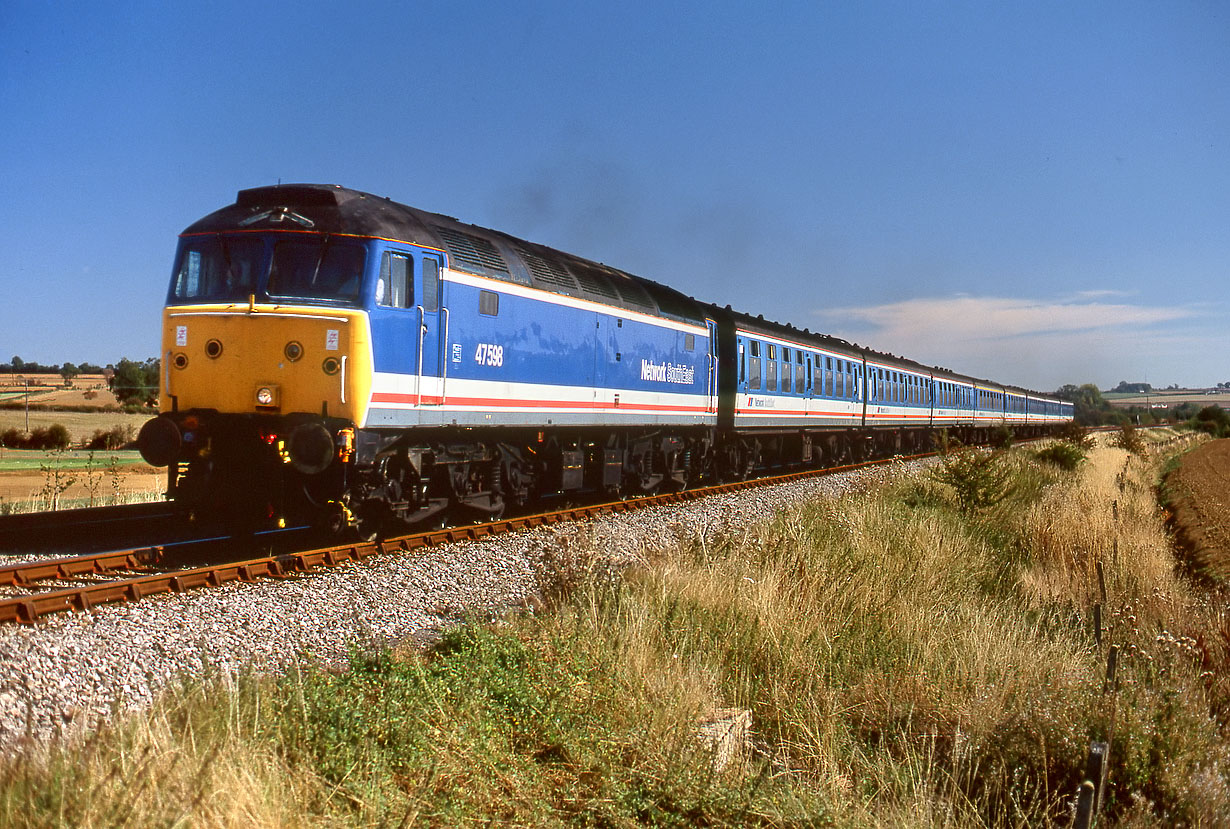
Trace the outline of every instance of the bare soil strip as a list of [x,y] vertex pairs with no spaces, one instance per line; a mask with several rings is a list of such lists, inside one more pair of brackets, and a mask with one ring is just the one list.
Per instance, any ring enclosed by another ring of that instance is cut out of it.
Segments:
[[1180,540],[1190,549],[1195,567],[1217,581],[1230,581],[1230,438],[1208,442],[1184,456],[1180,466],[1167,475],[1166,486],[1170,499],[1169,508],[1173,513],[1175,527]]

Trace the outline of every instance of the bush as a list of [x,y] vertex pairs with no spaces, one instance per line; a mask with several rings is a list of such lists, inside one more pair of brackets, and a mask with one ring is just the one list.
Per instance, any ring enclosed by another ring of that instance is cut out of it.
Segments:
[[32,430],[29,436],[25,441],[24,448],[51,450],[68,448],[71,443],[71,437],[67,429],[62,425],[57,423],[47,427],[38,427]]
[[942,464],[931,472],[933,479],[954,489],[959,507],[963,513],[970,514],[993,507],[1005,500],[1013,491],[1013,477],[1002,452],[987,452],[976,449],[962,449],[945,455]]
[[15,428],[9,428],[0,433],[0,446],[11,448],[23,448],[26,443],[26,438],[23,432]]
[[1052,464],[1067,471],[1074,471],[1086,458],[1085,450],[1079,445],[1065,440],[1056,442],[1045,448],[1034,452],[1034,457],[1041,461]]
[[1216,438],[1220,438],[1230,436],[1230,414],[1220,406],[1213,405],[1201,409],[1192,421],[1192,427],[1205,432]]
[[1068,422],[1056,433],[1056,437],[1081,449],[1086,450],[1092,449],[1096,442],[1086,427],[1074,420]]
[[1133,454],[1140,455],[1145,452],[1145,443],[1135,426],[1130,423],[1125,422],[1120,425],[1119,432],[1112,441],[1113,446],[1124,449]]
[[133,442],[134,438],[134,428],[130,425],[117,425],[108,430],[96,430],[86,445],[87,450],[111,450],[120,449]]

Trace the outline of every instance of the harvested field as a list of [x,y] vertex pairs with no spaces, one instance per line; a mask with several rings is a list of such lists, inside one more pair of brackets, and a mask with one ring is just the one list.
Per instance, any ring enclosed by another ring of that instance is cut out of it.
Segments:
[[91,461],[82,460],[88,453],[76,452],[58,457],[37,451],[0,449],[0,514],[10,511],[24,512],[47,510],[53,501],[60,508],[160,500],[166,488],[166,470],[152,467],[144,463],[135,452],[97,452]]
[[1166,488],[1178,536],[1191,551],[1196,568],[1221,581],[1230,579],[1230,438],[1208,442],[1184,456],[1180,465],[1166,476]]
[[[74,445],[80,445],[89,440],[96,431],[107,431],[117,426],[132,427],[134,438],[143,424],[157,414],[152,411],[148,414],[131,414],[118,411],[98,412],[58,411],[38,410],[32,408],[28,417],[29,429],[45,428],[58,423],[67,428]],[[12,427],[24,432],[27,418],[23,409],[0,409],[0,432]]]

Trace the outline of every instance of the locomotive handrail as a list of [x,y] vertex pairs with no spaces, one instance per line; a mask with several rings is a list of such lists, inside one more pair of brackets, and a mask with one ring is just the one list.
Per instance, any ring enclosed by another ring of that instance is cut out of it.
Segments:
[[417,361],[416,384],[416,406],[421,406],[422,400],[421,387],[422,383],[423,349],[424,340],[427,329],[425,323],[425,308],[421,305],[416,305],[416,309],[419,314],[419,331]]
[[448,356],[449,333],[450,311],[448,307],[443,305],[440,309],[444,315],[444,319],[442,347],[438,348],[439,354],[440,377],[441,381],[440,386],[440,403],[443,404],[446,399],[446,388],[447,370],[449,362]]

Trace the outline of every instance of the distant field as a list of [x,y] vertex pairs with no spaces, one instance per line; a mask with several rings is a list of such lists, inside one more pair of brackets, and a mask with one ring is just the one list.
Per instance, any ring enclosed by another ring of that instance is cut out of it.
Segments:
[[136,451],[95,451],[91,460],[89,452],[77,450],[62,453],[0,448],[0,514],[93,506],[116,503],[129,503],[161,500],[166,488],[166,470],[147,466]]
[[72,388],[64,388],[62,378],[58,375],[9,375],[0,375],[0,403],[24,401],[26,390],[24,382],[18,383],[17,378],[30,381],[29,391],[31,404],[69,406],[118,406],[118,401],[108,389],[103,375],[82,375],[75,378]]
[[[29,428],[33,429],[41,427],[45,428],[57,423],[61,424],[69,431],[72,441],[76,444],[89,440],[97,430],[106,431],[118,425],[132,425],[134,435],[147,420],[154,416],[153,411],[149,414],[129,414],[117,411],[113,412],[84,412],[31,410],[29,414]],[[0,433],[9,428],[26,429],[26,413],[20,409],[0,409]]]
[[1209,394],[1202,391],[1184,390],[1157,391],[1147,394],[1104,393],[1103,397],[1113,405],[1126,407],[1135,406],[1173,407],[1190,402],[1201,406],[1212,405],[1219,405],[1225,408],[1230,408],[1230,390]]
[[110,465],[113,457],[118,466],[145,465],[137,450],[99,450],[92,453],[86,450],[74,450],[63,452],[50,452],[38,450],[20,450],[0,448],[0,472],[39,470],[45,465],[52,464],[61,469],[67,470],[80,469]]

